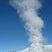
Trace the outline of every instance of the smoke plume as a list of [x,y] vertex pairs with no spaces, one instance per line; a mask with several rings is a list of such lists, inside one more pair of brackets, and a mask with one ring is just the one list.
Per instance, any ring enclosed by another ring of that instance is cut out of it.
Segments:
[[29,36],[29,40],[28,41],[30,45],[28,49],[29,51],[27,52],[43,52],[43,42],[42,44],[43,38],[42,33],[42,29],[44,25],[44,23],[40,16],[38,16],[38,11],[41,7],[42,6],[39,0],[10,0],[10,4],[15,8],[17,9],[17,11],[20,15],[20,17],[24,23],[24,26],[29,35],[27,36]]

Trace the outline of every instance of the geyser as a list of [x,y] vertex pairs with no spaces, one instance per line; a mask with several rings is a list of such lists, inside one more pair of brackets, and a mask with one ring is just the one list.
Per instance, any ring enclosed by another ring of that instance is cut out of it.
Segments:
[[44,23],[40,16],[38,16],[38,9],[40,9],[42,5],[41,4],[39,0],[10,0],[10,4],[15,8],[17,9],[17,11],[20,15],[20,17],[24,23],[24,26],[29,35],[27,36],[29,36],[29,40],[28,41],[30,45],[29,47],[29,51],[27,52],[43,52],[43,42],[42,44],[43,38],[42,33],[42,29],[44,25]]
[[41,32],[44,24],[43,19],[42,21],[41,17],[38,16],[38,9],[41,8],[41,2],[40,4],[39,0],[11,0],[10,3],[10,4],[16,8],[18,13],[19,13],[21,18],[25,24],[24,26],[29,35],[27,36],[29,36],[29,40],[28,40],[30,45],[29,50],[29,52],[43,52],[43,45],[42,40],[43,42],[42,32]]

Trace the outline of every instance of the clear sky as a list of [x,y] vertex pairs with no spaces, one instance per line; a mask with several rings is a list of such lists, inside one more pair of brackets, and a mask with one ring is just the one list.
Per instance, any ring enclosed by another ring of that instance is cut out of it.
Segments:
[[[19,13],[18,15],[16,11],[11,5],[10,7],[9,0],[0,0],[0,48],[1,50],[12,49],[16,48],[17,49],[22,49],[28,46],[28,40],[27,42],[28,37],[26,32],[24,28],[24,24],[23,23],[19,17]],[[45,25],[43,31],[43,35],[46,39],[47,37],[47,44],[52,44],[52,0],[43,0],[42,2],[43,6],[39,11],[39,15],[41,16],[44,21]]]

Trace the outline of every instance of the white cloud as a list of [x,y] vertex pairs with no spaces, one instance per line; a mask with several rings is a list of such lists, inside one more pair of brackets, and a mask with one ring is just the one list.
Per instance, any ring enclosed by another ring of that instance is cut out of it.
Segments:
[[20,51],[17,52],[29,52],[29,48],[25,48],[27,49],[24,49]]
[[52,52],[52,45],[45,45],[45,52]]
[[[44,45],[44,52],[52,52],[52,45]],[[24,49],[18,52],[29,52],[29,48],[25,48],[27,49]]]
[[[52,52],[52,45],[44,45],[44,52]],[[8,52],[29,52],[29,48],[29,47],[22,50],[16,51],[18,50],[12,50]]]

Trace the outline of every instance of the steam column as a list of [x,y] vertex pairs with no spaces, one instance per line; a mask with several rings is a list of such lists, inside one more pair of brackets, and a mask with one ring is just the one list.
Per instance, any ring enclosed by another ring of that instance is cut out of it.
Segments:
[[30,45],[29,52],[43,52],[43,42],[42,44],[43,40],[42,34],[41,30],[42,32],[43,23],[42,19],[36,14],[37,13],[33,11],[35,10],[29,9],[31,10],[27,10],[24,14],[26,16],[25,21],[26,21],[25,24],[26,27],[25,27],[29,34],[29,39]]

